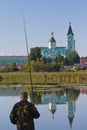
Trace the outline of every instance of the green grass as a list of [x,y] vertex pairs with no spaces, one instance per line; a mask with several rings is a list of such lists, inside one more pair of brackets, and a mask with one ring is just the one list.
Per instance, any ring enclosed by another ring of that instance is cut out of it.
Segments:
[[[35,85],[53,85],[68,84],[72,84],[70,85],[74,84],[76,85],[83,84],[87,84],[87,71],[79,71],[75,72],[49,72],[51,73],[46,72],[32,73],[32,83]],[[1,78],[2,76],[2,81],[1,79],[0,84],[23,84],[27,85],[25,84],[30,84],[30,78],[29,73],[19,72],[12,72],[7,73],[0,73]]]

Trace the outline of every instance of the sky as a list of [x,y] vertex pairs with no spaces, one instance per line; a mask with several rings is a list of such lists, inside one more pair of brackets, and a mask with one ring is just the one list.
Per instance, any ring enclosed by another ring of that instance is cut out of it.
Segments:
[[80,57],[85,56],[83,57],[87,56],[87,0],[0,0],[0,56],[7,55],[27,55],[24,30],[23,17],[23,13],[25,18],[26,28],[28,43],[29,51],[31,47],[48,47],[48,42],[51,36],[51,32],[54,32],[54,37],[56,41],[56,46],[62,46],[66,47],[67,45],[67,33],[70,21],[74,35],[74,38],[76,42],[76,50],[80,56]]

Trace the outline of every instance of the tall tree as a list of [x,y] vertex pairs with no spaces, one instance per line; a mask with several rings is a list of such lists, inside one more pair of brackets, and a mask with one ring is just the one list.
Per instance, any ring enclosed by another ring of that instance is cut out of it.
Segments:
[[68,54],[67,59],[68,59],[70,64],[73,65],[75,63],[79,63],[80,61],[80,57],[76,51],[72,51]]
[[36,48],[31,48],[30,51],[30,59],[36,61],[38,57],[39,60],[42,56],[41,55],[41,49],[38,47],[34,47]]

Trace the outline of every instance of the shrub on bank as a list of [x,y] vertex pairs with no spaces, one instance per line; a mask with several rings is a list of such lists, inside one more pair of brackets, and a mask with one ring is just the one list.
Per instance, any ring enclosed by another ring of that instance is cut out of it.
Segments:
[[20,71],[24,72],[28,72],[30,68],[31,66],[31,71],[34,72],[56,72],[60,71],[61,67],[62,66],[56,63],[46,63],[35,61],[37,62],[31,61],[30,66],[29,68],[29,64],[28,63],[23,66],[20,70]]

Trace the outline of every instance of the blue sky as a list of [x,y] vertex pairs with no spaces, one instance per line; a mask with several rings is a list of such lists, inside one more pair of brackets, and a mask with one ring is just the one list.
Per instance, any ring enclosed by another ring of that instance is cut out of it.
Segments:
[[24,32],[24,28],[22,14],[24,13],[26,23],[27,33],[29,48],[39,46],[48,46],[48,42],[51,36],[51,32],[54,32],[54,36],[57,43],[57,46],[66,46],[67,40],[67,33],[70,21],[74,34],[74,38],[76,42],[76,49],[80,56],[87,56],[87,0],[0,0],[0,55],[25,55],[27,54],[26,47]]

